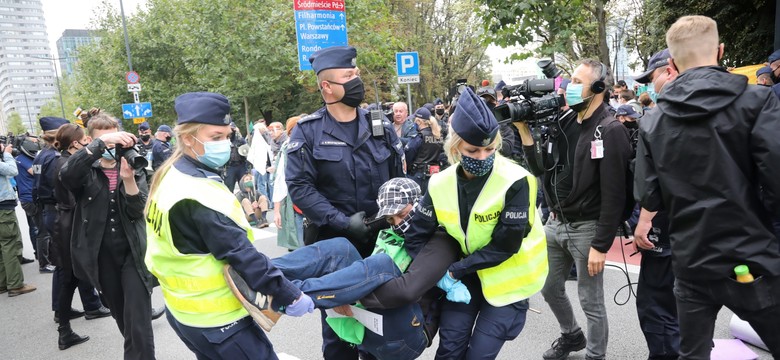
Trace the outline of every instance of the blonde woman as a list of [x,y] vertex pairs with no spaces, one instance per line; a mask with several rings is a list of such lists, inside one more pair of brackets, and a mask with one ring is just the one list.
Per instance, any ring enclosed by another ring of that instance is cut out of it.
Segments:
[[501,143],[498,123],[486,104],[468,88],[458,99],[458,109],[451,117],[451,126],[444,149],[452,166],[431,177],[428,192],[420,201],[406,233],[406,248],[414,258],[440,225],[458,242],[461,251],[460,260],[450,265],[446,275],[438,284],[443,288],[462,281],[471,293],[471,301],[465,304],[447,301],[442,306],[439,346],[436,359],[491,359],[496,357],[505,341],[515,339],[524,327],[529,297],[541,290],[548,272],[545,236],[534,206],[536,202],[536,178],[523,168],[497,153]]
[[419,133],[414,136],[405,147],[406,161],[410,166],[408,170],[408,177],[412,178],[421,188],[424,194],[427,190],[428,184],[431,175],[438,173],[441,170],[444,139],[442,136],[442,131],[438,122],[431,115],[430,111],[426,107],[421,107],[414,112],[414,121]]
[[222,274],[223,267],[228,264],[250,282],[248,286],[267,295],[266,307],[293,316],[301,316],[313,310],[313,301],[285,278],[266,256],[255,249],[253,233],[242,208],[235,196],[227,189],[218,173],[230,158],[230,103],[222,94],[199,92],[183,94],[174,100],[178,119],[175,131],[178,145],[171,158],[158,169],[153,179],[146,211],[148,246],[145,261],[150,270],[159,280],[168,310],[167,318],[172,328],[198,359],[277,359],[271,344],[266,336],[231,292]]

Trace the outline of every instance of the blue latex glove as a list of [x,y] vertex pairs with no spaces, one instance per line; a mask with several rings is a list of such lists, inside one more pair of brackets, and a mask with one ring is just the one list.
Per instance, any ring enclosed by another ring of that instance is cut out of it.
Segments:
[[309,313],[313,312],[314,308],[314,304],[312,300],[309,296],[304,293],[302,293],[300,297],[291,304],[285,308],[285,314],[290,316],[299,317]]
[[470,293],[468,289],[462,282],[458,282],[448,291],[446,297],[449,301],[467,304],[470,303],[471,297]]
[[466,286],[460,281],[453,278],[448,271],[439,281],[436,285],[447,293],[447,299],[453,302],[469,303],[471,299],[470,293]]
[[449,271],[447,271],[444,275],[437,283],[438,287],[446,292],[449,292],[455,284],[459,282],[460,281],[455,279],[451,276]]

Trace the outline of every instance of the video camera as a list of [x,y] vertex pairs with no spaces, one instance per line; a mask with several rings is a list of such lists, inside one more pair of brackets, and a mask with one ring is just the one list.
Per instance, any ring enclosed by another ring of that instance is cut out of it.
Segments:
[[36,156],[37,152],[41,150],[42,146],[40,142],[32,139],[37,139],[37,137],[29,135],[23,134],[16,136],[10,132],[6,135],[0,135],[0,152],[8,145],[13,146],[12,156],[15,157],[22,153],[32,158]]
[[528,79],[519,84],[504,87],[502,94],[508,102],[496,107],[493,111],[498,121],[524,122],[531,126],[548,124],[553,122],[560,109],[565,103],[563,96],[555,94],[555,78],[563,72],[556,67],[552,60],[542,60],[537,63],[547,78],[543,79]]

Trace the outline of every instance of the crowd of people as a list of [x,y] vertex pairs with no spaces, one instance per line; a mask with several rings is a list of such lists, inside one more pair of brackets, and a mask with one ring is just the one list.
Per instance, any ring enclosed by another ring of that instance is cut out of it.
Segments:
[[[502,94],[503,84],[462,89],[449,105],[439,98],[412,111],[405,102],[394,102],[386,114],[380,104],[365,104],[356,48],[345,46],[323,48],[309,57],[325,107],[278,122],[254,121],[246,138],[231,120],[231,104],[224,95],[208,92],[184,93],[175,99],[176,126],[161,125],[153,135],[149,123],[139,124],[136,134],[123,131],[116,118],[97,108],[81,114],[81,126],[61,118],[41,117],[42,136],[25,136],[0,148],[0,253],[0,292],[16,297],[37,289],[24,281],[21,264],[37,261],[40,273],[53,273],[52,302],[61,351],[89,340],[71,330],[70,319],[112,317],[124,339],[125,359],[154,359],[153,319],[164,315],[179,339],[200,359],[277,359],[267,334],[284,315],[299,317],[320,310],[324,359],[416,359],[439,337],[436,359],[492,359],[524,330],[529,298],[539,292],[557,320],[561,334],[543,354],[545,360],[561,360],[585,348],[585,359],[606,359],[610,327],[604,299],[604,273],[607,253],[627,220],[637,249],[643,253],[635,307],[650,359],[709,359],[716,314],[724,305],[750,324],[775,358],[780,354],[780,251],[776,219],[780,219],[780,176],[773,166],[780,161],[780,128],[774,123],[780,110],[780,50],[773,52],[757,75],[759,87],[717,65],[724,52],[714,20],[699,15],[680,18],[666,33],[667,48],[653,55],[633,90],[622,79],[611,86],[606,66],[585,58],[555,90],[566,102],[544,125],[496,120],[495,107],[517,100]],[[279,244],[290,252],[272,260],[254,247],[255,232],[268,226],[271,210]],[[21,237],[15,210],[18,200],[27,218],[36,259],[21,258]],[[352,318],[362,308],[384,317],[382,336]],[[565,284],[574,278],[586,323],[579,325]],[[151,293],[159,285],[166,308],[152,309]],[[70,307],[77,288],[85,311]],[[378,112],[385,119],[380,126],[372,121]],[[753,280],[744,282],[746,266]]]

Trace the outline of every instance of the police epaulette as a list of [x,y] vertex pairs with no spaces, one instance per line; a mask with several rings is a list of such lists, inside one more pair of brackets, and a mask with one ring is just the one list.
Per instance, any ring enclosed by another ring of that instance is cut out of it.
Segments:
[[297,124],[301,124],[308,121],[320,119],[323,117],[325,111],[325,107],[319,109],[313,113],[306,116],[300,119]]

